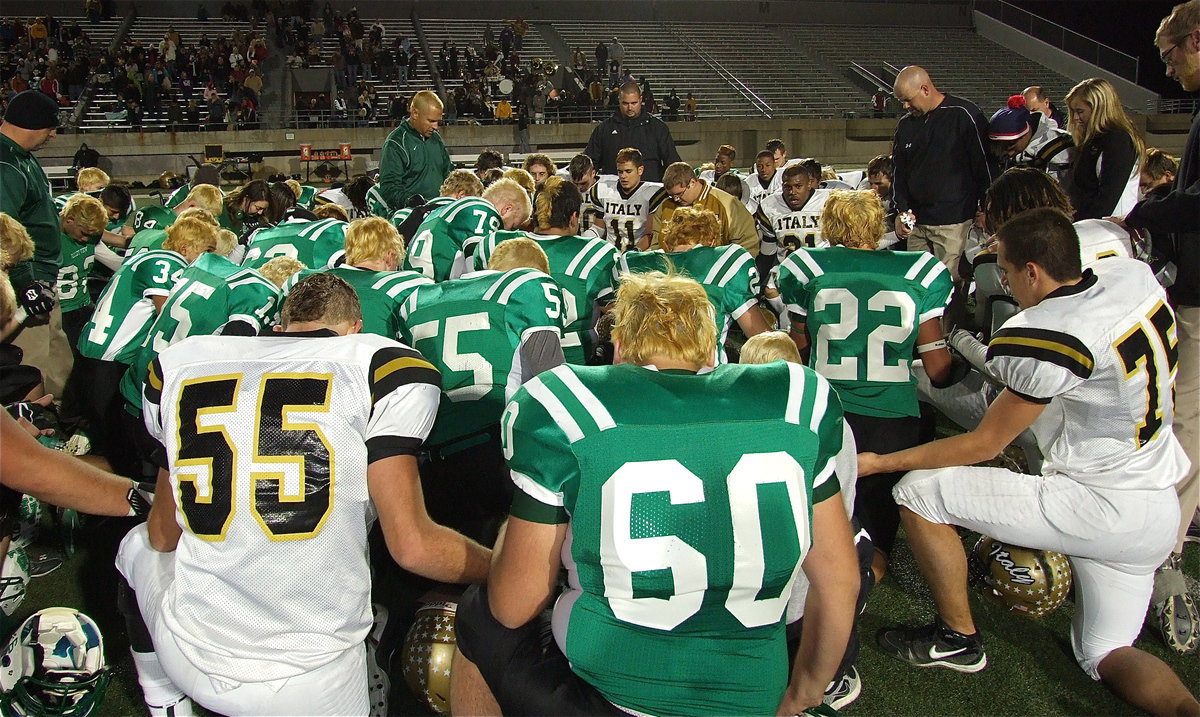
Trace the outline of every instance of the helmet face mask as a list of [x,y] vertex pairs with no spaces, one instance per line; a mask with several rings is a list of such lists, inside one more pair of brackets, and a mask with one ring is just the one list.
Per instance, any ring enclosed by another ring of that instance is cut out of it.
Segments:
[[0,713],[18,715],[66,715],[79,716],[91,714],[101,701],[111,676],[105,665],[102,636],[97,626],[89,617],[70,608],[55,607],[42,610],[29,617],[11,639],[0,660]]
[[970,565],[972,579],[979,584],[985,596],[1002,607],[1036,617],[1050,614],[1066,600],[1072,584],[1070,564],[1066,556],[1058,552],[1035,550],[1004,543],[982,535],[972,551]]

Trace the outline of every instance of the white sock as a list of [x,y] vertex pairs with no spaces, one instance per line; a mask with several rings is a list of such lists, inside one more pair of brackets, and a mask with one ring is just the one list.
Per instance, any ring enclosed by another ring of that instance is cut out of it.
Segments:
[[167,676],[154,652],[143,653],[131,650],[131,652],[144,698],[151,717],[192,717],[194,713],[192,702]]

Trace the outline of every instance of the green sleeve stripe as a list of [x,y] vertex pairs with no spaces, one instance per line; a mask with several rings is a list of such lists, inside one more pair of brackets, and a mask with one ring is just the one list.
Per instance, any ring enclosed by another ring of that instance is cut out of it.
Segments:
[[[836,495],[840,492],[840,482],[834,472],[830,471],[825,479],[818,484],[814,484],[812,505],[820,503]],[[832,458],[830,462],[832,468]]]

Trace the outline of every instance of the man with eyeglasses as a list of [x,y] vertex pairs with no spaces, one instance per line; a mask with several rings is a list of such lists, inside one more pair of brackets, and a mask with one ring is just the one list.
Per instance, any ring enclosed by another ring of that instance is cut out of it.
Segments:
[[720,221],[721,233],[717,246],[738,243],[755,257],[759,255],[760,241],[753,218],[741,201],[710,183],[696,176],[691,166],[683,162],[677,162],[668,166],[663,176],[663,185],[666,197],[653,213],[653,237],[648,248],[655,249],[661,248],[660,233],[678,207],[689,206],[714,212]]
[[[1179,653],[1193,652],[1200,646],[1200,612],[1188,595],[1181,566],[1182,550],[1188,530],[1193,529],[1200,493],[1200,311],[1200,195],[1200,113],[1194,114],[1190,132],[1176,172],[1173,190],[1166,194],[1150,193],[1122,221],[1128,229],[1149,232],[1156,252],[1177,265],[1176,281],[1168,290],[1168,298],[1176,312],[1179,354],[1174,431],[1191,460],[1191,468],[1175,487],[1180,498],[1181,518],[1174,551],[1157,573],[1152,605],[1166,644]],[[1159,27],[1154,38],[1169,77],[1173,77],[1187,92],[1200,92],[1200,0],[1191,0],[1175,6]]]

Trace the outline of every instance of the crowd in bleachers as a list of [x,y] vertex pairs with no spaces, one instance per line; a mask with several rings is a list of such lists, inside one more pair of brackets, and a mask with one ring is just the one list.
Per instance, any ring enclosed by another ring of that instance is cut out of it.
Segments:
[[51,15],[32,18],[7,18],[0,22],[0,75],[3,79],[4,89],[0,109],[12,95],[27,89],[37,89],[52,97],[65,109],[79,99],[87,82],[92,41],[87,31],[80,26],[78,20],[61,21]]

